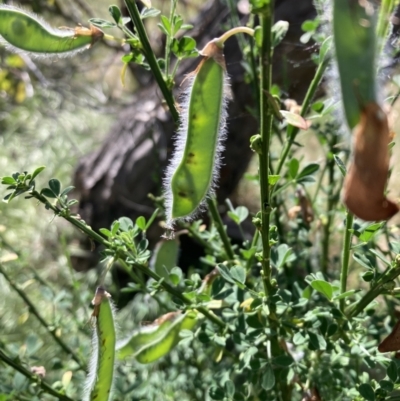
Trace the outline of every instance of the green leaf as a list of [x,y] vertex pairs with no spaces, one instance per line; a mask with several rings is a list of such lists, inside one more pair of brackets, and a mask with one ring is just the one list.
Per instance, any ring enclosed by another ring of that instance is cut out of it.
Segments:
[[333,300],[337,300],[344,299],[348,297],[353,295],[359,291],[360,290],[354,290],[354,289],[345,292],[339,295],[333,297]]
[[158,24],[158,25],[163,32],[168,36],[171,36],[171,27],[169,19],[164,15],[161,15],[161,24]]
[[273,25],[272,30],[272,35],[273,37],[272,42],[272,46],[275,47],[279,45],[286,35],[289,28],[289,22],[280,20],[282,21],[278,21]]
[[286,263],[290,263],[296,259],[296,257],[293,253],[292,249],[286,244],[280,244],[277,248],[273,248],[273,250],[271,253],[271,260],[274,266],[278,269],[282,268]]
[[311,284],[312,288],[324,295],[327,299],[331,301],[332,299],[333,294],[333,290],[331,285],[330,283],[323,280],[315,280],[311,282]]
[[65,188],[62,192],[60,196],[64,196],[66,195],[74,189],[76,188],[73,186],[69,186]]
[[224,386],[225,388],[225,390],[226,396],[232,399],[235,393],[235,387],[234,383],[230,380],[229,380],[227,381],[226,381]]
[[271,365],[267,364],[264,371],[262,378],[261,385],[264,390],[268,391],[272,389],[275,385],[275,377],[273,369]]
[[251,9],[251,13],[262,13],[267,11],[270,4],[270,0],[250,0]]
[[51,189],[47,188],[43,188],[40,193],[42,195],[48,198],[55,198],[57,197]]
[[333,37],[331,36],[327,38],[326,38],[322,44],[320,48],[319,59],[319,64],[322,64],[325,60],[326,58],[329,54],[331,50],[333,39]]
[[271,186],[275,185],[278,181],[280,177],[280,175],[269,175],[268,178],[268,182],[270,186]]
[[172,36],[175,36],[176,34],[180,29],[183,23],[183,20],[181,16],[179,15],[175,15],[173,19],[174,25],[173,29]]
[[[179,267],[175,266],[170,270],[170,274],[168,276],[171,281],[174,285],[178,285],[182,278],[183,274],[182,275],[182,271]],[[165,276],[165,274],[162,275]]]
[[157,207],[153,213],[147,223],[145,228],[146,232],[148,229],[154,221],[156,218],[158,214],[159,209]]
[[146,18],[156,17],[157,16],[161,13],[160,10],[159,10],[152,8],[144,8],[141,13],[141,18],[142,20]]
[[225,397],[225,393],[223,389],[219,387],[213,386],[209,388],[209,395],[211,399],[216,400],[223,400]]
[[256,26],[254,30],[254,39],[257,47],[260,48],[261,48],[262,44],[262,31],[261,26]]
[[233,266],[230,270],[231,277],[235,280],[242,284],[244,284],[246,280],[246,271],[243,267],[239,266]]
[[147,230],[146,229],[146,221],[144,217],[143,216],[139,216],[136,220],[136,225],[143,231]]
[[307,342],[307,338],[302,335],[302,333],[298,332],[293,336],[293,344],[297,345],[301,345]]
[[111,5],[108,10],[111,15],[115,21],[118,25],[121,24],[122,20],[121,22],[122,15],[121,11],[118,6],[114,5]]
[[116,24],[112,22],[107,21],[103,19],[97,18],[93,18],[89,19],[89,21],[90,24],[97,27],[101,29],[105,29],[112,28],[116,27]]
[[196,42],[193,38],[186,36],[185,36],[180,39],[173,39],[171,49],[176,56],[181,59],[185,57],[188,57],[193,56],[198,54],[199,53],[195,50],[196,46]]
[[384,226],[385,222],[381,222],[383,223],[376,223],[368,225],[364,230],[362,230],[360,235],[359,236],[360,241],[367,242]]
[[51,179],[48,184],[49,184],[50,189],[51,189],[56,197],[60,195],[61,188],[61,184],[59,180],[55,179]]
[[301,170],[297,177],[297,181],[300,182],[302,178],[304,178],[313,174],[320,169],[320,165],[316,163],[310,163]]
[[386,372],[387,374],[387,375],[392,382],[395,383],[398,377],[398,374],[397,367],[396,363],[392,360],[389,365]]
[[1,179],[1,183],[5,185],[11,185],[16,184],[16,182],[14,178],[13,177],[5,176],[7,177],[2,177]]
[[133,229],[133,223],[131,219],[127,217],[122,217],[117,221],[119,221],[120,227],[119,227],[121,231],[126,232]]
[[380,387],[384,390],[390,393],[391,392],[393,391],[394,387],[393,383],[391,381],[385,380],[380,380],[379,383]]
[[346,167],[341,159],[336,155],[334,155],[334,160],[336,164],[341,172],[343,177],[346,175],[347,171]]
[[218,264],[217,267],[217,269],[223,278],[227,281],[233,284],[236,284],[235,280],[232,277],[230,270],[226,265],[222,264]]
[[45,166],[41,166],[37,168],[36,168],[32,175],[31,180],[32,182],[45,168]]
[[370,248],[369,251],[369,252],[373,254],[385,264],[388,266],[392,265],[391,264],[390,261],[386,259],[385,255],[382,254],[379,250]]
[[99,232],[105,236],[108,237],[112,237],[112,234],[110,230],[109,232],[109,230],[105,228],[101,228],[100,230],[99,228]]
[[193,29],[194,26],[191,24],[183,24],[181,27],[182,30],[188,30]]
[[316,19],[312,20],[307,20],[302,23],[301,28],[304,32],[314,32],[319,26],[319,21]]
[[292,357],[288,355],[282,355],[273,359],[273,364],[277,366],[284,367],[289,367],[294,361]]
[[243,206],[238,206],[234,211],[230,211],[229,210],[228,215],[236,224],[240,224],[241,223],[248,217],[249,213],[248,209],[247,208]]
[[375,393],[371,385],[367,383],[364,383],[359,386],[358,390],[361,396],[365,398],[366,400],[371,401],[375,401]]
[[299,168],[299,161],[295,158],[294,158],[290,160],[289,165],[289,173],[291,178],[294,179],[296,178]]
[[324,338],[321,334],[317,333],[317,334],[310,331],[308,333],[310,341],[309,344],[309,348],[312,350],[326,350],[326,346],[327,346],[326,342]]
[[370,269],[374,269],[374,267],[371,263],[371,262],[365,255],[355,252],[353,255],[353,259],[362,266],[370,270]]

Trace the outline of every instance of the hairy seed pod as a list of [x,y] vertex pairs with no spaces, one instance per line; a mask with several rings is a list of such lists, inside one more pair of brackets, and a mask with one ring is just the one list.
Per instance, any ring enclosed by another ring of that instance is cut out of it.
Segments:
[[192,330],[195,326],[198,320],[197,312],[191,311],[183,314],[179,311],[165,314],[149,325],[144,326],[140,329],[135,331],[131,336],[126,339],[121,341],[117,346],[118,350],[118,358],[123,359],[129,357],[133,357],[140,363],[145,364],[153,362],[169,353],[180,341],[180,332],[183,330]]
[[93,359],[90,363],[86,389],[83,399],[85,401],[109,401],[114,375],[114,367],[116,343],[116,337],[113,306],[110,299],[110,296],[103,287],[98,287],[96,291],[95,296],[92,302],[94,306],[94,311],[92,316],[95,321],[95,328],[93,332],[93,337],[92,341],[93,347],[92,355]]
[[0,35],[11,50],[20,51],[41,55],[60,54],[60,55],[73,54],[78,51],[88,48],[97,41],[103,38],[104,34],[101,30],[93,26],[90,29],[82,27],[59,29],[53,28],[36,16],[14,6],[0,5]]
[[213,193],[215,185],[218,179],[221,155],[223,148],[222,142],[226,135],[227,99],[229,93],[223,53],[221,48],[212,41],[205,47],[201,53],[204,57],[197,69],[187,78],[190,82],[183,98],[180,127],[177,136],[174,153],[164,181],[166,204],[167,226],[172,228],[175,221],[179,219],[191,220],[202,206],[207,196]]

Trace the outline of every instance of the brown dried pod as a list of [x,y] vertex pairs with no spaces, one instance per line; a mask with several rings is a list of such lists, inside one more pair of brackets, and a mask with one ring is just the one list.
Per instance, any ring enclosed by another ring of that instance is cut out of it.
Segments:
[[390,334],[379,344],[378,349],[381,353],[395,351],[400,351],[400,320],[395,326]]
[[397,213],[399,208],[395,203],[388,199],[384,194],[385,189],[388,178],[389,166],[389,152],[388,145],[391,139],[387,116],[378,104],[374,103],[369,103],[364,106],[360,117],[360,121],[353,131],[353,159],[345,179],[344,186],[343,200],[348,209],[357,217],[367,221],[374,221],[387,220]]

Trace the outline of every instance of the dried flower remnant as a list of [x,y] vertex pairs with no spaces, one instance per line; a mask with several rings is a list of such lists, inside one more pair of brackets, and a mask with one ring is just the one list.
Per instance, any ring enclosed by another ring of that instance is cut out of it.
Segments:
[[389,166],[389,152],[388,145],[390,141],[390,133],[387,116],[378,104],[374,103],[369,103],[363,107],[360,118],[360,122],[355,127],[353,133],[353,159],[350,167],[345,179],[343,200],[347,207],[355,216],[367,221],[376,221],[387,220],[397,213],[399,209],[397,205],[386,197],[384,193],[388,178]]

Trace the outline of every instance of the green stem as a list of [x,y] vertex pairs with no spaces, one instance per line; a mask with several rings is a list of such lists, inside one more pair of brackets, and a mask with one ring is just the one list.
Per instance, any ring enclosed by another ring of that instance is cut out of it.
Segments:
[[175,106],[175,103],[171,92],[167,86],[158,63],[155,56],[150,44],[142,19],[140,18],[140,14],[136,4],[134,0],[124,0],[139,37],[143,48],[143,52],[156,80],[159,87],[170,110],[172,116],[175,123],[177,123],[179,119],[179,115]]
[[216,227],[224,246],[225,251],[229,260],[233,260],[235,257],[229,238],[227,234],[220,215],[218,211],[215,199],[208,198],[207,201],[208,206],[212,217]]
[[[252,249],[256,248],[259,237],[259,231],[256,229],[252,240],[250,248]],[[250,271],[252,265],[255,257],[253,256],[249,258],[246,264],[246,271]]]
[[262,222],[261,235],[263,247],[262,270],[262,277],[265,295],[273,295],[273,288],[271,282],[270,247],[270,239],[269,232],[271,208],[270,201],[269,170],[270,143],[273,119],[273,114],[267,98],[265,94],[270,92],[272,77],[272,55],[273,57],[272,33],[274,1],[270,1],[266,8],[264,14],[260,15],[262,34],[262,44],[260,52],[260,126],[261,144],[262,148],[259,154],[259,172],[261,199],[261,218]]
[[[345,293],[347,288],[347,281],[349,264],[351,247],[352,236],[353,220],[353,214],[347,210],[346,217],[346,225],[345,230],[344,241],[341,260],[340,288],[341,294]],[[345,306],[345,299],[340,299],[340,308],[342,312],[344,312]]]
[[46,208],[50,209],[58,216],[62,217],[89,236],[91,238],[101,244],[105,246],[110,246],[109,242],[103,237],[97,233],[89,226],[82,220],[77,219],[77,218],[72,216],[68,213],[61,209],[56,206],[52,205],[45,197],[35,190],[34,190],[29,194],[33,197],[38,200],[46,206]]
[[31,382],[35,383],[45,392],[53,396],[62,401],[74,401],[69,397],[55,390],[47,383],[42,380],[38,375],[34,374],[23,366],[16,362],[16,360],[9,357],[0,349],[0,358],[3,362],[19,372],[27,378]]
[[[160,277],[157,273],[150,269],[146,266],[135,263],[132,267],[136,269],[149,276],[159,283],[167,292],[183,302],[185,304],[192,307],[192,302],[182,294],[180,290],[174,287]],[[223,329],[227,329],[227,325],[219,318],[207,309],[203,307],[194,307],[208,319]],[[121,264],[125,265],[128,264],[124,259],[127,256],[130,258],[134,257],[131,255],[124,255],[119,257]]]
[[240,26],[231,29],[226,32],[221,36],[218,38],[214,39],[215,43],[220,47],[223,47],[224,44],[226,40],[227,40],[231,37],[239,33],[244,33],[249,35],[252,36],[254,35],[254,31],[252,28]]
[[168,80],[169,76],[170,60],[170,52],[171,44],[173,37],[173,33],[175,25],[174,22],[174,17],[176,8],[176,4],[177,0],[171,0],[170,16],[169,20],[171,29],[171,35],[167,35],[166,41],[165,54],[165,76]]
[[0,272],[6,280],[12,289],[19,295],[28,307],[30,311],[37,319],[47,332],[51,336],[64,352],[72,357],[72,358],[78,365],[81,370],[86,370],[85,365],[75,353],[57,334],[57,327],[49,325],[39,312],[36,307],[22,290],[18,286],[11,278],[6,272],[1,263],[0,265]]
[[[70,216],[66,215],[63,211],[49,203],[47,199],[36,191],[32,191],[31,195],[46,205],[46,207],[54,211],[55,214],[64,218],[83,231],[92,239],[106,246],[110,247],[110,243],[84,223]],[[167,292],[183,301],[186,305],[191,305],[191,301],[184,297],[181,292],[173,287],[164,280],[162,280],[160,276],[145,266],[138,264],[133,265],[143,273],[149,276],[159,282],[161,281],[161,285]],[[197,310],[214,323],[225,329],[226,327],[225,323],[215,315],[203,307],[198,307]],[[128,257],[131,259],[135,259],[135,257],[127,252],[124,252],[123,256],[119,255],[119,259],[123,261]]]
[[326,166],[328,170],[329,176],[327,199],[327,206],[326,210],[327,220],[323,227],[322,251],[321,268],[322,273],[325,275],[328,273],[329,261],[330,236],[332,228],[332,224],[334,216],[334,206],[335,202],[334,185],[335,187],[334,173],[335,163],[333,158],[328,158]]
[[[324,60],[323,62],[319,64],[318,68],[305,96],[300,113],[300,115],[304,117],[308,111],[311,103],[314,97],[316,91],[321,81],[325,71],[328,65],[328,60]],[[287,131],[287,138],[285,146],[282,152],[279,160],[277,169],[275,174],[279,175],[282,169],[291,148],[299,131],[298,128],[288,124]]]
[[371,287],[369,291],[357,302],[346,309],[345,313],[349,319],[353,318],[363,311],[375,298],[381,294],[386,292],[387,290],[385,287],[386,284],[396,279],[400,274],[400,265],[399,260],[396,259],[393,263]]

